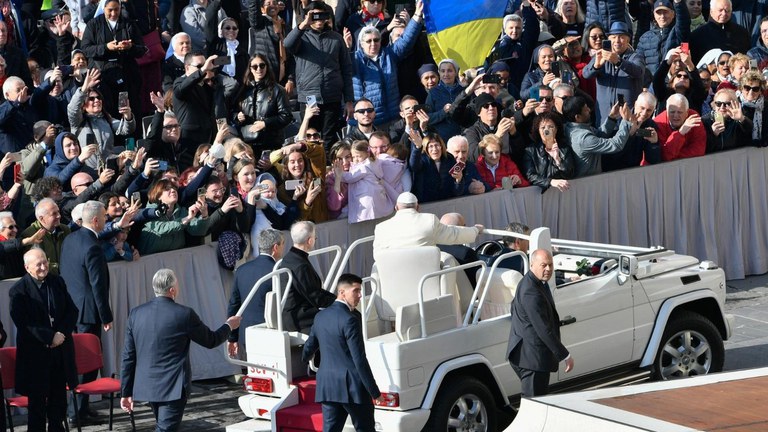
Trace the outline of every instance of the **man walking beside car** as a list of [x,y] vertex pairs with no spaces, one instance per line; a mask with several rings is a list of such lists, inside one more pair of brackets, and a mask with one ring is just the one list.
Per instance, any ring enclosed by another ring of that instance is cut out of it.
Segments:
[[554,272],[552,256],[548,250],[538,249],[532,253],[530,270],[521,281],[511,304],[511,315],[512,321],[507,352],[507,357],[513,369],[521,381],[521,397],[531,397],[545,395],[548,391],[550,372],[557,372],[559,361],[566,361],[565,373],[570,372],[574,366],[574,360],[560,340],[560,320],[547,282]]

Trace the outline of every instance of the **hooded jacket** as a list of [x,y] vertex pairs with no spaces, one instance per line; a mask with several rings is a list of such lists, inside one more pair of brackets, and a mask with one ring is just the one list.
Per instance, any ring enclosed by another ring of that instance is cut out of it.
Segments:
[[50,165],[45,170],[44,176],[48,177],[52,176],[57,178],[62,184],[64,192],[71,190],[70,180],[77,172],[86,172],[94,178],[98,178],[98,173],[93,169],[87,166],[80,161],[78,156],[70,160],[65,157],[63,147],[63,139],[67,136],[73,135],[68,132],[61,132],[55,139],[54,145],[55,147],[55,155],[53,160]]

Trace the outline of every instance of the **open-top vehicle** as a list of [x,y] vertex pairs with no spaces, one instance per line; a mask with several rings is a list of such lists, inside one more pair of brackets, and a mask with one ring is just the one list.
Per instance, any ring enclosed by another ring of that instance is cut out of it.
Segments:
[[[509,308],[522,273],[497,266],[503,259],[518,255],[527,266],[527,255],[521,252],[502,253],[490,268],[483,261],[459,266],[454,258],[433,246],[383,251],[364,282],[368,293],[361,303],[366,351],[375,379],[386,401],[375,409],[377,431],[493,431],[509,422],[508,407],[519,402],[520,383],[505,357],[510,325]],[[725,275],[715,264],[660,248],[642,248],[550,239],[548,228],[537,228],[529,236],[489,229],[486,234],[529,239],[531,251],[541,248],[553,251],[555,268],[566,282],[555,286],[554,277],[550,284],[561,321],[562,340],[575,360],[575,369],[566,375],[562,369],[550,377],[553,392],[632,382],[649,378],[668,379],[721,371],[724,360],[723,341],[731,335],[729,319],[724,315]],[[267,296],[266,323],[246,329],[247,361],[231,360],[249,368],[244,383],[247,393],[239,398],[240,407],[249,418],[271,419],[273,431],[322,431],[321,407],[314,402],[314,379],[299,359],[306,335],[282,330],[281,306],[291,282],[280,286],[276,272],[257,282],[253,290],[273,276],[273,292]],[[337,253],[325,280],[325,288],[333,290],[337,278],[361,244],[373,241],[371,236],[352,242],[339,263],[341,249],[333,246],[310,254]],[[465,269],[477,270],[477,288],[470,286]]]

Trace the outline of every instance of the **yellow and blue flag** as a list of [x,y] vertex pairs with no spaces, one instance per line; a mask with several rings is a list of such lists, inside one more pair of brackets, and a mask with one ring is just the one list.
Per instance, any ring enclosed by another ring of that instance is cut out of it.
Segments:
[[442,59],[449,58],[454,59],[463,70],[482,65],[486,57],[501,33],[504,11],[508,0],[424,0],[425,22],[429,43],[434,59],[438,62]]

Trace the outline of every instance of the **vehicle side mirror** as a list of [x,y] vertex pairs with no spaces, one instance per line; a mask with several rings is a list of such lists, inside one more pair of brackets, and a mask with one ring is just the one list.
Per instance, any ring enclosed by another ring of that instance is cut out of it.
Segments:
[[637,269],[637,258],[633,256],[621,255],[619,265],[619,270],[618,281],[620,285],[623,285],[630,277],[636,273]]

